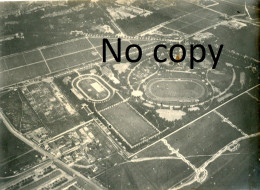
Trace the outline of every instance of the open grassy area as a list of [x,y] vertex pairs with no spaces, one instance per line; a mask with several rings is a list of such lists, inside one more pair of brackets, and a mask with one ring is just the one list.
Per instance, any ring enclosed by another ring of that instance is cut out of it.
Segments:
[[219,116],[214,113],[210,113],[210,114],[204,117],[189,125],[185,128],[181,130],[166,138],[168,142],[175,150],[179,149],[179,152],[183,155],[193,164],[198,167],[202,164],[212,156],[219,150],[233,140],[237,138],[242,136],[241,133],[236,130],[226,123],[222,122],[222,120]]
[[218,109],[218,111],[226,117],[235,125],[243,131],[248,134],[252,134],[258,132],[259,132],[259,107],[256,100],[251,97],[247,94],[245,94],[228,103],[224,106]]
[[118,189],[119,186],[125,189],[133,189],[138,190],[149,189],[153,190],[164,189],[168,189],[177,183],[184,178],[189,177],[193,172],[193,170],[183,162],[180,160],[173,159],[171,160],[164,159],[159,160],[152,160],[137,162],[131,162],[122,164],[108,170],[102,175],[98,176],[98,180],[106,187],[110,189]]
[[126,103],[122,103],[102,112],[101,114],[111,123],[114,129],[120,134],[132,145],[134,145],[140,142],[145,139],[147,139],[157,133],[158,132],[139,115]]
[[260,165],[258,160],[256,159],[259,154],[259,137],[244,140],[239,143],[240,145],[239,149],[233,152],[226,151],[218,158],[206,168],[208,172],[208,176],[206,180],[202,185],[197,183],[191,186],[186,187],[188,188],[195,189],[200,189],[204,190],[209,189],[227,189],[231,190],[244,189],[259,189],[260,185],[259,177],[260,173],[259,170]]

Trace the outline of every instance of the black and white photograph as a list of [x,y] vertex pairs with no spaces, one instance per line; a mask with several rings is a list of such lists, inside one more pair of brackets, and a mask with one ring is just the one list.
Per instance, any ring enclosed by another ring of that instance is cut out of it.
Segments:
[[48,0],[0,0],[0,190],[196,190],[260,190],[260,103],[259,88],[260,44],[260,2],[256,0]]

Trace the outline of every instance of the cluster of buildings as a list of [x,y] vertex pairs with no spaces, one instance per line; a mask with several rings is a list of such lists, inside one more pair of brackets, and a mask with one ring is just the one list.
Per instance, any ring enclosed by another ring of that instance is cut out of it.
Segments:
[[48,131],[43,127],[39,127],[41,128],[38,128],[26,134],[26,137],[31,140],[37,144],[41,144],[43,142],[48,139]]

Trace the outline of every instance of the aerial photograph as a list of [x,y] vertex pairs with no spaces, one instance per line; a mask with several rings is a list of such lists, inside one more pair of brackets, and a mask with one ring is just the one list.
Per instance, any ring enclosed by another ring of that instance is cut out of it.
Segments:
[[94,190],[98,189],[119,190],[260,190],[260,98],[259,94],[260,40],[260,3],[256,0],[85,0],[13,1],[1,0],[0,6],[0,190]]

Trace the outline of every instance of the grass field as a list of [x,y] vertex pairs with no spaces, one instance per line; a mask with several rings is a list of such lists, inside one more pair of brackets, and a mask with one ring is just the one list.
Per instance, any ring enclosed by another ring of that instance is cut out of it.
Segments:
[[25,59],[26,63],[29,64],[41,61],[43,61],[43,58],[39,50],[35,50],[33,51],[27,52],[23,54]]
[[251,97],[247,94],[245,94],[230,102],[224,106],[218,109],[219,112],[227,118],[235,125],[243,131],[248,134],[259,132],[259,108],[256,100]]
[[11,133],[8,130],[2,121],[0,121],[0,143],[0,149],[1,153],[0,158],[0,163],[2,163],[11,159],[15,158],[15,157],[28,151],[31,150],[31,147],[27,146],[25,143],[18,139]]
[[233,140],[237,138],[242,136],[240,132],[230,126],[226,123],[222,122],[222,120],[219,116],[214,113],[210,113],[209,115],[202,118],[191,124],[185,128],[181,130],[166,138],[169,144],[175,149],[179,149],[179,152],[183,155],[193,164],[198,167],[202,164],[212,156],[219,150]]
[[160,157],[164,157],[173,156],[169,154],[172,152],[164,145],[162,141],[157,142],[159,143],[154,144],[154,145],[147,148],[143,151],[142,151],[135,156],[138,158],[143,158]]
[[115,106],[109,109],[104,111],[101,113],[108,121],[118,133],[124,137],[128,143],[129,143],[133,146],[145,139],[147,139],[157,133],[158,132],[139,115],[126,103],[122,103],[120,104]]
[[[0,163],[0,177],[5,177],[12,176],[14,175],[14,171],[16,171],[19,173],[24,172],[24,169],[34,166],[42,161],[41,159],[42,155],[36,151],[32,150],[21,154],[14,158],[7,158],[9,159],[2,163]],[[2,180],[0,178],[0,184]],[[3,181],[5,181],[4,179]]]
[[81,50],[88,49],[92,48],[92,46],[88,40],[86,39],[78,39],[80,40],[75,40],[74,43],[77,47],[77,49]]
[[157,78],[150,80],[147,84],[145,93],[147,97],[157,102],[172,102],[176,101],[187,102],[191,102],[199,99],[204,96],[205,92],[205,87],[200,83],[194,79],[194,80],[190,79],[184,80],[186,79],[179,79],[181,80],[175,79],[160,78]]
[[[172,29],[180,31],[187,34],[191,34],[217,23],[220,14],[207,9],[202,9],[199,7],[195,5],[191,4],[187,2],[182,2],[178,1],[179,6],[180,10],[185,11],[190,13],[183,16],[178,19],[173,21],[166,25],[165,26]],[[190,9],[192,10],[187,10]]]
[[[232,50],[238,53],[242,56],[246,55],[246,56],[258,59],[258,55],[257,44],[258,40],[257,36],[258,32],[258,27],[251,24],[247,24],[246,27],[243,27],[239,29],[231,28],[230,29],[228,25],[220,25],[215,28],[216,29],[210,29],[206,31],[212,33],[217,37],[217,44],[225,44],[225,49]],[[209,43],[209,40],[205,42],[205,43]],[[242,38],[240,37],[243,36]]]
[[69,42],[61,44],[56,45],[56,46],[61,54],[65,55],[66,54],[72,53],[80,50],[76,44],[76,42],[75,44],[72,40],[72,42]]
[[0,59],[0,72],[2,72],[8,69],[5,63],[5,60],[4,59]]
[[44,55],[45,59],[49,59],[57,56],[61,56],[61,54],[59,50],[56,46],[52,46],[50,47],[46,47],[48,48],[41,49],[42,54]]
[[64,58],[66,62],[68,67],[72,67],[83,63],[87,61],[83,56],[81,53],[82,52],[79,52],[77,53],[64,56]]
[[49,71],[45,63],[46,62],[38,62],[40,63],[36,63],[31,65],[26,68],[29,70],[30,70],[31,78],[38,77],[38,76],[42,76],[49,73]]
[[234,152],[226,152],[212,163],[206,167],[209,175],[206,180],[203,184],[196,184],[192,187],[188,186],[188,189],[200,189],[204,190],[211,189],[219,189],[227,189],[231,190],[244,189],[259,189],[260,185],[259,176],[260,175],[259,171],[260,165],[258,160],[256,159],[259,155],[258,151],[259,141],[257,136],[255,138],[244,140],[239,143],[240,145],[239,149]]
[[[133,36],[148,29],[157,25],[164,22],[168,21],[172,19],[176,19],[187,14],[188,13],[178,8],[177,10],[175,7],[176,6],[167,6],[169,7],[165,7],[158,10],[153,11],[153,13],[145,17],[141,17],[129,18],[128,17],[127,22],[124,20],[118,20],[116,21],[117,23],[123,30],[127,34]],[[196,6],[189,3],[187,3],[194,7]]]
[[5,58],[5,62],[8,69],[10,69],[21,66],[26,65],[25,59],[24,59],[23,55],[19,54],[17,55]]
[[88,62],[92,60],[97,60],[98,58],[101,62],[101,58],[97,52],[98,51],[96,51],[93,49],[88,49],[90,50],[85,50],[81,52],[82,55]]
[[122,187],[124,189],[143,190],[144,189],[156,190],[161,189],[168,189],[181,180],[191,175],[193,171],[190,167],[180,160],[173,159],[168,160],[166,159],[159,160],[152,160],[137,162],[131,162],[122,164],[115,167],[107,171],[103,174],[97,177],[104,186],[110,189],[118,189],[118,187]]
[[51,59],[47,61],[47,63],[51,71],[54,72],[61,70],[67,67],[67,65],[63,57],[59,57],[57,58]]

